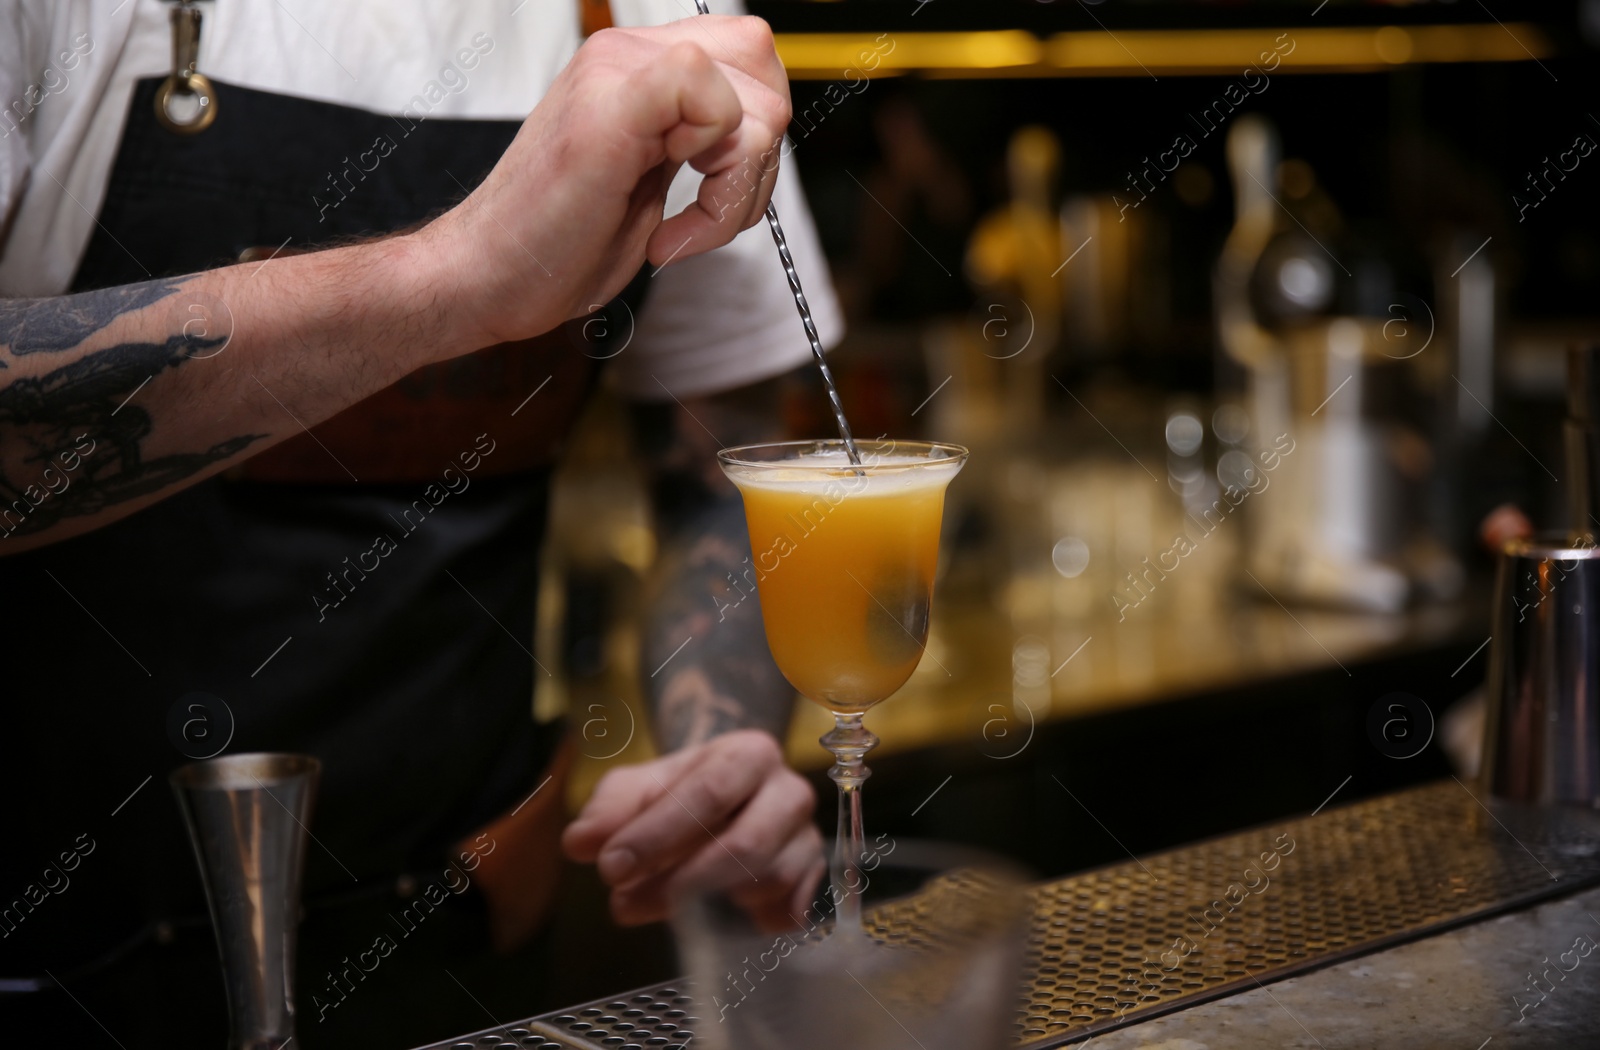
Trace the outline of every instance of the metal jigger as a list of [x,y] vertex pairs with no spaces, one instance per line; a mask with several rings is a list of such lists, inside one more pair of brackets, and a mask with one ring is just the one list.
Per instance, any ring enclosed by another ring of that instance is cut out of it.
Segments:
[[321,766],[314,757],[289,754],[242,754],[192,763],[175,771],[170,779],[186,822],[201,873],[218,946],[230,1017],[229,1050],[281,1050],[294,1036],[293,980],[301,878],[309,822]]

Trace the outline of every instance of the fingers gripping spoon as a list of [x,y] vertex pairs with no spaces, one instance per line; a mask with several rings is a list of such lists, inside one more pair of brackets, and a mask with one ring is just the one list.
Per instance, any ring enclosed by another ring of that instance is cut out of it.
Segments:
[[[861,466],[862,460],[846,418],[840,397],[824,355],[817,331],[774,204],[770,200],[764,213],[775,243],[810,346],[822,376],[828,398],[851,464]],[[704,15],[710,12],[705,0],[695,0],[698,13]]]

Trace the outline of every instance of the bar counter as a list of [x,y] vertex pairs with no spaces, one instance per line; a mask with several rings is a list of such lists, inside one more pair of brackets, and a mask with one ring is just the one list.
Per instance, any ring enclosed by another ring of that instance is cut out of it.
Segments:
[[1135,1025],[1092,1040],[1095,1050],[1137,1050],[1141,1048],[1261,1050],[1318,1046],[1348,1050],[1402,1046],[1419,1050],[1485,1050],[1485,1045],[1522,1050],[1564,1050],[1595,1045],[1600,1024],[1600,981],[1594,977],[1600,958],[1574,946],[1583,937],[1600,944],[1600,891],[1590,890],[1474,924]]
[[[1583,978],[1600,937],[1600,815],[1582,808],[1521,806],[1490,799],[1473,784],[1447,779],[1038,884],[1029,889],[1030,925],[1011,1041],[1020,1050],[1041,1050],[1078,1043],[1125,1048],[1336,1046],[1481,1047],[1492,1039],[1521,1048],[1579,1046],[1600,1009],[1600,983]],[[697,1005],[691,982],[678,979],[435,1044],[431,1050],[641,1050],[702,1045],[717,1019]],[[912,933],[911,903],[887,902],[867,916],[871,935],[889,944]]]

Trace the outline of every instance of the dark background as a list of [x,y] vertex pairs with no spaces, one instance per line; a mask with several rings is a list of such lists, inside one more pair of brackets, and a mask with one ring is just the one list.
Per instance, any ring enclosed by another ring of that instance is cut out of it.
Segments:
[[[1557,52],[1541,61],[1404,65],[1380,72],[1290,73],[1292,56],[1240,110],[1270,117],[1281,137],[1282,156],[1306,160],[1346,221],[1335,251],[1343,261],[1384,258],[1399,290],[1435,303],[1433,247],[1448,231],[1471,227],[1494,261],[1507,329],[1594,316],[1600,268],[1600,155],[1585,160],[1520,222],[1512,194],[1530,202],[1525,177],[1583,134],[1600,143],[1595,53],[1600,41],[1600,3],[1329,3],[1315,13],[1316,3],[1195,3],[858,0],[842,4],[759,0],[751,6],[780,32],[887,32],[1026,29],[1043,36],[1069,31],[1252,27],[1268,41],[1278,32],[1344,26],[1534,23]],[[1202,139],[1187,117],[1217,98],[1236,76],[950,78],[911,75],[875,79],[812,128],[791,127],[797,161],[854,327],[908,328],[974,307],[959,264],[977,219],[1006,201],[1005,151],[1013,132],[1029,124],[1051,128],[1063,144],[1060,194],[1122,193],[1129,173],[1186,131],[1199,147],[1182,165],[1204,168],[1212,189],[1198,198],[1161,183],[1138,210],[1163,224],[1170,242],[1169,323],[1158,342],[1131,339],[1107,359],[1059,361],[1068,382],[1130,384],[1157,400],[1177,393],[1208,394],[1227,381],[1210,314],[1212,268],[1235,217],[1221,133]],[[1245,688],[1170,698],[1165,704],[1044,727],[1026,754],[1002,763],[968,746],[879,758],[870,791],[873,824],[891,833],[982,842],[1053,875],[1144,852],[1315,808],[1348,775],[1341,802],[1450,773],[1437,741],[1413,760],[1387,758],[1372,744],[1365,721],[1373,702],[1397,689],[1421,697],[1437,716],[1483,681],[1483,655],[1452,677],[1486,631],[1475,639]],[[894,216],[934,257],[907,247],[901,272],[864,293],[850,287],[872,201],[861,189],[883,165],[881,115],[906,104],[966,182],[970,203],[958,222],[914,210]],[[1470,456],[1466,500],[1474,511],[1511,499],[1548,522],[1559,508],[1560,491],[1507,436],[1508,430],[1545,463],[1561,463],[1561,390],[1506,387],[1497,391],[1498,428]],[[1478,581],[1466,601],[1486,609],[1491,563],[1464,532],[1452,538]],[[1382,316],[1389,298],[1370,302],[1344,288],[1338,306],[1344,312]],[[805,79],[791,85],[797,114],[821,97],[829,81]],[[910,816],[948,774],[954,775],[932,804]],[[819,797],[830,799],[833,786],[818,776]]]

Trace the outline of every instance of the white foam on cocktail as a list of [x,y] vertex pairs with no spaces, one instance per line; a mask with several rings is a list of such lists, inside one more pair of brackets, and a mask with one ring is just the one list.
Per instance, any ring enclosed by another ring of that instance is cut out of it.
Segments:
[[728,472],[739,487],[768,489],[792,492],[815,492],[842,487],[855,496],[888,495],[926,487],[944,487],[962,466],[959,460],[940,461],[918,456],[864,453],[860,473],[852,467],[844,453],[823,452],[781,461],[782,465],[735,465]]

